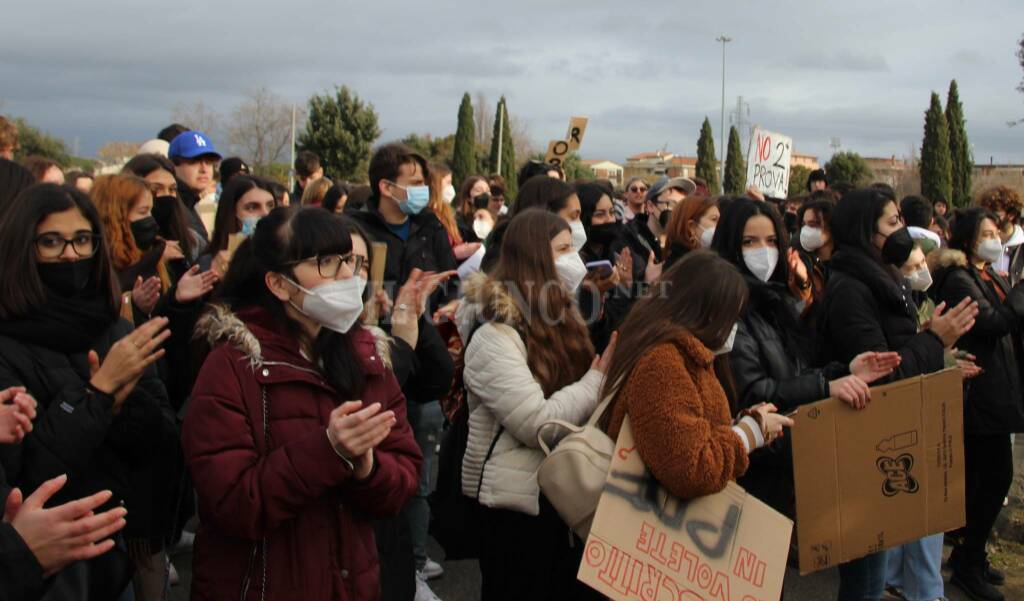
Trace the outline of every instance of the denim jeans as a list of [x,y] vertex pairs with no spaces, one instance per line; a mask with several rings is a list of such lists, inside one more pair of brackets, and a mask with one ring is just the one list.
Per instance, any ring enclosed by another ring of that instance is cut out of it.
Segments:
[[840,583],[837,601],[878,601],[884,591],[886,572],[886,552],[880,552],[839,565]]
[[887,584],[901,589],[907,601],[933,601],[944,597],[944,582],[941,572],[941,568],[944,534],[936,534],[886,551],[887,567]]
[[426,403],[408,403],[408,418],[417,443],[421,450],[423,459],[418,490],[402,511],[408,521],[416,566],[416,570],[422,570],[427,559],[427,544],[430,516],[428,497],[432,488],[431,482],[434,460],[440,432],[444,422],[444,416],[437,401]]

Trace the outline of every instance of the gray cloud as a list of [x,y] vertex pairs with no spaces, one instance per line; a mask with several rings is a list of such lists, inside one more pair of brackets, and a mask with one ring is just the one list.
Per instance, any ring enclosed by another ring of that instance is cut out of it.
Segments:
[[888,72],[890,68],[885,58],[877,54],[865,54],[849,51],[839,51],[824,53],[806,53],[793,57],[789,62],[790,66],[801,69],[816,70],[834,72]]

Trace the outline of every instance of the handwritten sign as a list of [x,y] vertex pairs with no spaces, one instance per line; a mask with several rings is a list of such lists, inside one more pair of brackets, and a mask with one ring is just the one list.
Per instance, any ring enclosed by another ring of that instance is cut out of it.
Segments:
[[[373,259],[370,268],[370,273],[371,299],[375,299],[378,292],[383,289],[383,280],[386,266],[387,252],[387,244],[379,242],[372,242]],[[372,300],[367,306],[365,322],[373,325],[377,325],[379,321],[379,307],[376,301]]]
[[780,599],[793,523],[731,482],[721,493],[687,501],[672,496],[660,486],[642,462],[627,418],[620,433],[610,471],[585,548],[578,579],[615,601],[699,600],[736,601],[776,601]]
[[767,197],[786,198],[788,194],[792,148],[792,139],[783,135],[758,128],[757,127],[751,137],[747,158],[747,187],[754,187]]
[[588,117],[572,116],[569,125],[565,139],[561,140],[552,140],[549,144],[545,158],[545,162],[558,166],[561,166],[570,152],[579,150],[587,127]]

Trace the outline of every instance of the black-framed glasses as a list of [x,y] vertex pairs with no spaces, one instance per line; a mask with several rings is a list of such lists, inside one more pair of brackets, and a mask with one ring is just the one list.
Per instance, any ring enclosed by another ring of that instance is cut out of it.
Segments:
[[320,255],[286,263],[287,266],[291,266],[306,262],[315,261],[319,275],[323,278],[328,279],[335,279],[343,264],[348,265],[353,274],[358,274],[363,267],[365,261],[365,257],[351,253],[346,255],[334,254]]
[[34,242],[39,256],[48,259],[58,258],[63,255],[69,244],[80,258],[89,258],[95,254],[100,236],[91,232],[78,232],[71,239],[67,239],[56,233],[48,233],[35,237]]

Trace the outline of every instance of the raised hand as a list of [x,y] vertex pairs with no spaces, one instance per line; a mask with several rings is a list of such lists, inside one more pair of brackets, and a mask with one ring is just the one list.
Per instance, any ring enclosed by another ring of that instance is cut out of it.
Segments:
[[155,308],[161,293],[161,282],[159,278],[154,276],[145,280],[140,276],[137,278],[132,291],[132,301],[139,310],[146,315],[150,315]]
[[965,334],[972,328],[979,310],[977,302],[966,296],[956,307],[946,312],[946,303],[940,303],[936,308],[928,325],[929,329],[939,337],[946,348],[950,348]]
[[33,427],[32,421],[36,416],[37,403],[33,397],[29,395],[24,387],[11,387],[0,392],[0,444],[15,444],[21,441],[27,433],[32,431]]
[[125,526],[126,509],[118,507],[96,515],[93,511],[108,501],[113,494],[108,490],[49,509],[44,508],[45,503],[65,485],[68,476],[62,475],[44,483],[25,500],[19,489],[14,489],[8,497],[4,514],[4,521],[10,523],[32,552],[43,569],[45,576],[49,577],[70,563],[94,558],[112,549],[115,543],[108,538]]
[[368,476],[372,467],[372,458],[368,462],[364,456],[386,439],[397,420],[393,411],[381,411],[382,407],[380,403],[374,403],[364,408],[362,401],[348,401],[331,411],[327,432],[328,439],[336,452],[356,465],[355,477],[359,480]]
[[595,369],[607,375],[613,355],[617,345],[618,337],[618,332],[616,331],[611,334],[609,343],[602,354],[595,356],[590,369]]
[[178,241],[169,240],[165,242],[165,246],[162,258],[165,261],[181,260],[185,258],[184,254]]
[[201,298],[213,290],[220,277],[217,272],[212,269],[199,274],[200,265],[194,265],[179,280],[176,288],[175,299],[178,302],[183,304],[192,302]]
[[901,363],[901,356],[896,352],[865,352],[855,357],[849,366],[850,373],[856,376],[868,384],[872,383],[891,374]]
[[147,368],[166,354],[160,347],[170,335],[170,331],[166,329],[168,318],[158,317],[147,322],[114,344],[101,363],[98,354],[91,350],[88,355],[91,375],[90,382],[94,388],[115,397],[115,411],[119,410],[119,405],[130,393]]

